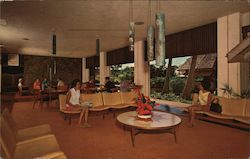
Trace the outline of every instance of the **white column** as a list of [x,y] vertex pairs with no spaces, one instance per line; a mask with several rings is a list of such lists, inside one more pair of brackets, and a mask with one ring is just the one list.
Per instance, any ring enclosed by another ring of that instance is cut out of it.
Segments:
[[100,63],[100,84],[105,84],[105,77],[110,76],[110,68],[111,67],[107,66],[107,53],[105,52],[100,52],[100,57],[99,55],[100,61],[99,59]]
[[82,58],[82,82],[85,83],[83,82],[88,82],[89,80],[89,69],[86,68],[86,58]]
[[232,49],[238,44],[240,43],[241,37],[241,14],[239,13],[235,13],[230,15],[219,18],[218,18],[217,22],[218,50],[217,49],[218,55],[218,86],[217,84],[218,91],[218,95],[221,96],[223,95],[223,91],[219,88],[222,88],[224,84],[228,84],[232,88],[234,92],[239,93],[241,92],[242,88],[242,80],[243,72],[243,65],[239,63],[228,63],[226,55]]
[[2,55],[2,48],[0,46],[0,95],[1,93],[1,87],[2,73],[2,65],[1,63],[2,59],[1,61]]
[[145,52],[144,41],[137,41],[139,42],[135,42],[134,57],[134,81],[136,85],[142,85],[142,93],[143,93],[147,96],[151,95],[150,94],[150,67],[149,63],[145,61],[144,56]]

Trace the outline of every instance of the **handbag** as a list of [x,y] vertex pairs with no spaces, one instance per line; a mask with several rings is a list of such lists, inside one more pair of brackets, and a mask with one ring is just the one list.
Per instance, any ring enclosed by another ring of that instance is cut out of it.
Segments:
[[210,110],[210,111],[218,113],[221,113],[222,112],[222,108],[220,104],[216,103],[211,103]]

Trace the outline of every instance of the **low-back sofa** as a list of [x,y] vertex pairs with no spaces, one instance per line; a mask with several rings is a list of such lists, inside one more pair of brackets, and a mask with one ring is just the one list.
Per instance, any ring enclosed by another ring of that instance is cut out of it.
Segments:
[[222,111],[221,113],[217,113],[209,111],[198,111],[195,113],[199,114],[203,114],[197,117],[199,118],[199,119],[212,121],[221,123],[223,124],[246,129],[250,129],[250,99],[238,99],[232,98],[218,97],[214,97],[219,99],[219,102],[222,107]]
[[[121,92],[109,93],[103,92],[99,93],[87,94],[81,94],[80,99],[84,102],[90,102],[93,104],[89,111],[93,111],[97,112],[98,111],[102,111],[110,109],[120,109],[130,107],[135,107],[137,106],[136,101],[137,94],[135,92],[131,91],[132,92]],[[66,95],[61,94],[59,95],[60,111],[62,112],[69,117],[69,122],[71,119],[71,115],[70,111],[67,111],[66,108]],[[78,112],[76,113],[81,113],[79,112]]]

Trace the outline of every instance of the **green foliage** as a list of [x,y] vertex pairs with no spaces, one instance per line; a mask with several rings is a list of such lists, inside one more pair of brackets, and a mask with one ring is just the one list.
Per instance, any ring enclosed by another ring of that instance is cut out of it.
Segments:
[[242,93],[238,94],[239,93],[233,93],[233,96],[238,97],[244,99],[242,98],[250,99],[250,87],[247,89],[240,92]]
[[224,84],[222,88],[219,89],[223,90],[223,95],[228,95],[230,97],[234,97],[232,96],[239,98],[243,98],[241,99],[245,98],[249,99],[250,97],[250,86],[249,88],[242,91],[241,92],[240,94],[239,94],[235,92],[234,91],[228,84]]
[[123,69],[122,70],[122,65],[113,65],[112,67],[111,65],[112,80],[115,82],[113,83],[119,84],[122,82],[120,81],[127,80],[131,80],[133,76],[133,68],[131,67],[127,67]]
[[169,94],[158,92],[152,91],[151,93],[151,97],[154,98],[165,100],[178,102],[190,104],[193,102],[190,100],[186,100],[182,98],[181,97],[176,95],[173,93],[167,93]]
[[232,86],[231,88],[228,84],[224,84],[222,88],[219,89],[223,90],[223,95],[229,95],[231,98],[232,94],[234,94],[233,89],[232,91]]
[[152,78],[150,79],[151,87],[157,87],[160,88],[158,87],[162,88],[164,83],[165,77],[154,77],[156,78]]
[[183,91],[185,84],[185,79],[178,77],[172,77],[170,80],[170,88],[172,92],[176,95],[180,95]]

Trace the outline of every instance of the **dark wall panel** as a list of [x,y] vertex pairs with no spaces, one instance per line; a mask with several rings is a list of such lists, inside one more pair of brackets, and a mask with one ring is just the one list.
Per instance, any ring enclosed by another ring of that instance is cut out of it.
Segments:
[[129,51],[129,48],[128,47],[124,47],[124,48],[117,49],[109,52],[107,52],[107,64],[108,66],[113,65],[122,64],[129,63],[133,63],[134,61],[134,53]]
[[[215,23],[212,23],[195,28],[168,35],[166,37],[166,58],[173,57],[171,58],[178,57],[190,56],[202,54],[216,53],[217,51],[217,22],[213,22]],[[133,63],[134,61],[134,56],[133,52],[129,52],[128,46],[111,51],[107,52],[107,65],[112,65],[128,63]],[[95,57],[89,57],[91,58],[87,58],[87,68],[89,68],[99,66],[99,58],[96,59]],[[145,46],[146,48],[146,43]]]
[[[34,82],[37,77],[41,80],[45,77],[49,78],[49,64],[51,63],[51,59],[50,57],[36,56],[24,56],[24,79],[26,84],[30,85]],[[56,74],[53,75],[53,79],[54,81],[59,77],[61,77],[65,83],[71,83],[72,80],[76,78],[81,80],[82,75],[82,60],[79,58],[54,58],[55,61],[56,59]]]

